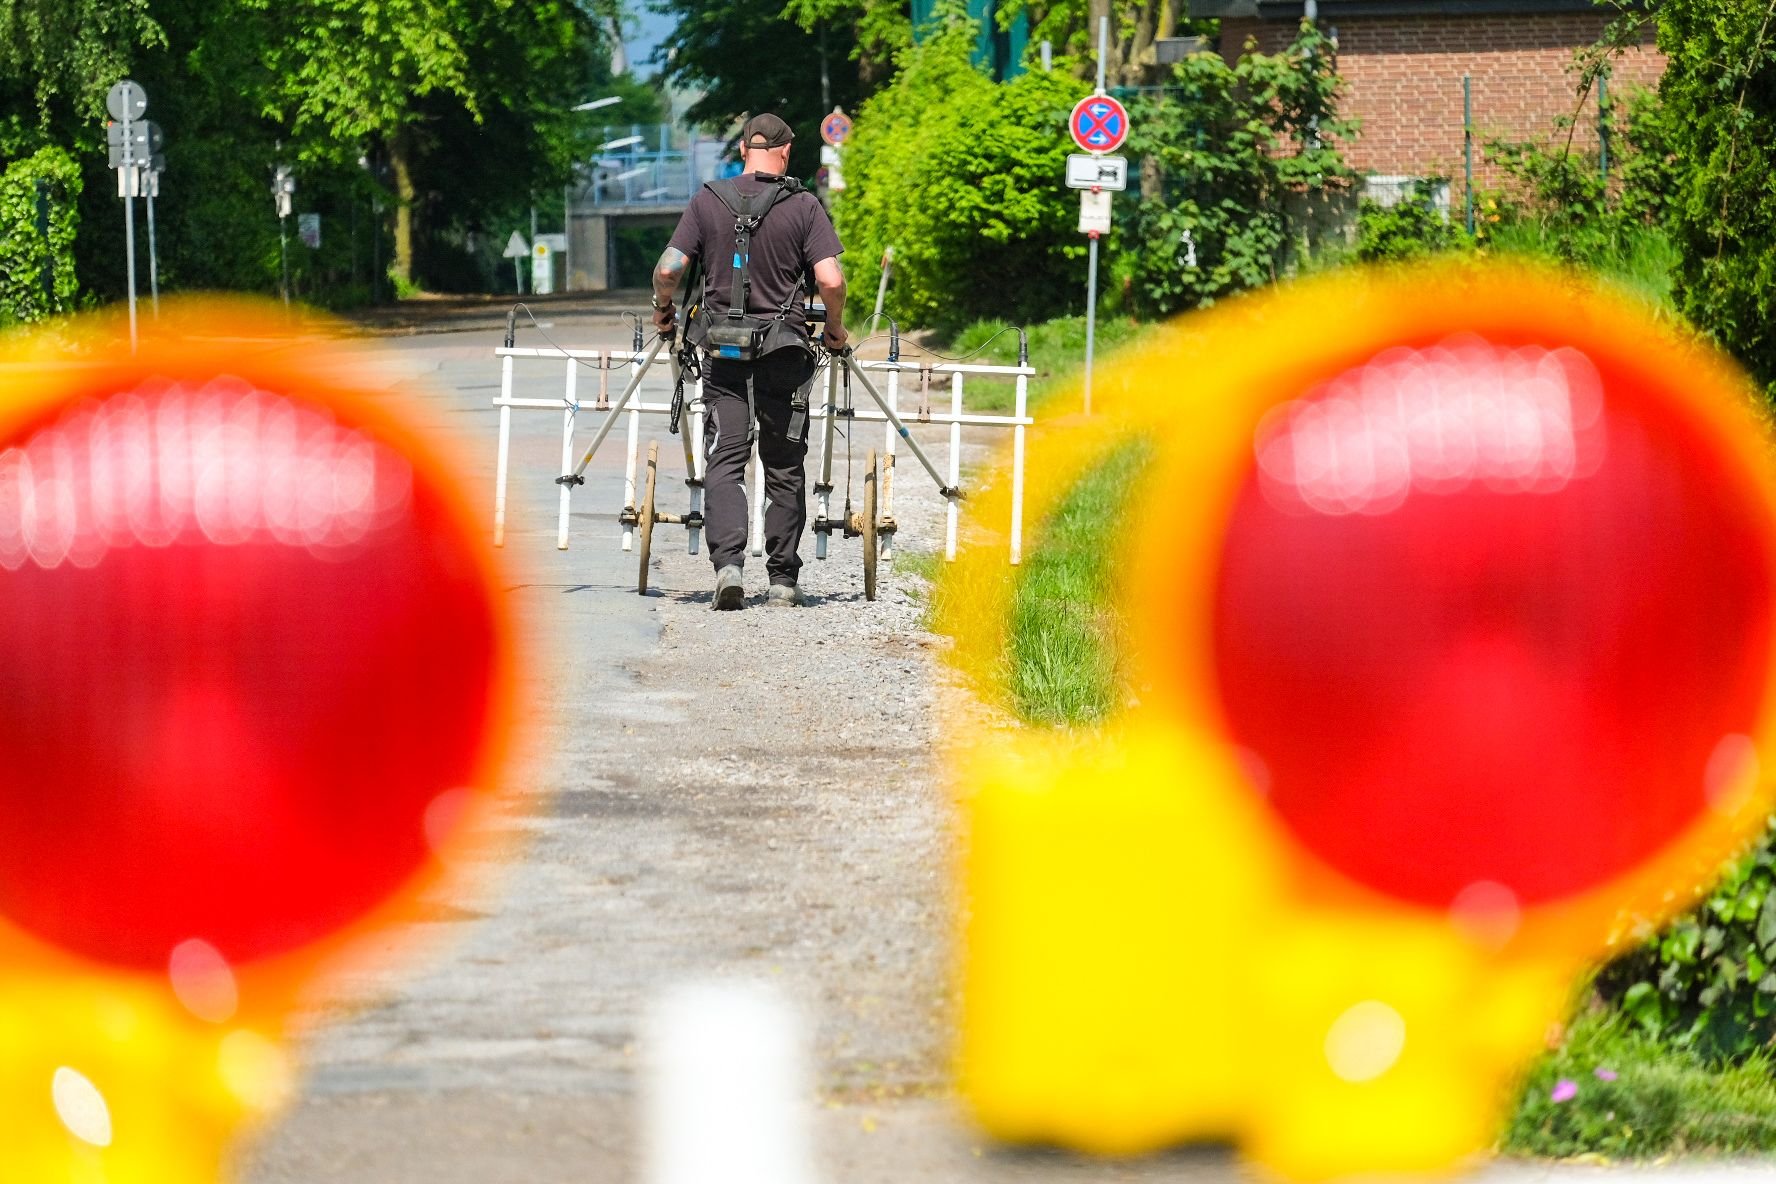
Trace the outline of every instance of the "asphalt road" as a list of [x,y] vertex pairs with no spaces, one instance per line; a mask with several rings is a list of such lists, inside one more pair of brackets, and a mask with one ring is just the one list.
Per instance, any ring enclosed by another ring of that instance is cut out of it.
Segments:
[[[1226,1152],[1205,1149],[1122,1164],[986,1146],[957,1115],[946,1083],[947,797],[932,757],[939,728],[966,708],[944,681],[936,640],[921,630],[921,582],[888,566],[877,602],[862,599],[857,542],[834,541],[835,559],[803,573],[817,603],[804,610],[710,614],[708,560],[685,554],[681,529],[660,527],[650,596],[634,594],[635,557],[618,549],[614,510],[621,502],[621,435],[614,437],[574,499],[573,549],[554,549],[560,415],[539,410],[515,416],[507,597],[528,626],[535,658],[524,694],[536,720],[508,829],[523,839],[522,858],[434,905],[424,922],[433,952],[402,975],[368,972],[335,984],[306,1019],[304,1089],[288,1116],[243,1153],[239,1176],[250,1184],[496,1184],[644,1179],[638,1068],[647,1058],[641,1027],[652,1003],[676,984],[718,977],[763,982],[798,1011],[812,1066],[807,1102],[818,1179],[838,1184],[916,1181],[1222,1181],[1242,1175]],[[491,510],[498,370],[492,351],[503,335],[503,309],[466,303],[378,323],[380,370],[414,385],[429,416],[462,434],[478,463],[468,478]],[[629,333],[616,314],[636,298],[539,305],[544,332],[574,347],[627,347]],[[904,546],[931,548],[938,499],[908,480],[897,508]],[[1493,1180],[1594,1179],[1596,1170],[1507,1164],[1484,1173]],[[549,398],[562,389],[559,366],[539,363],[518,393]],[[744,1136],[729,1149],[732,1181],[748,1179]],[[763,592],[763,570],[748,571],[751,592]]]

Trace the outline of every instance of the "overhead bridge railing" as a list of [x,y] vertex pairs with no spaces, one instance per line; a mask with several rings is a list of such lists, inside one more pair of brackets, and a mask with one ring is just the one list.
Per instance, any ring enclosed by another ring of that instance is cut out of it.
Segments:
[[[1018,366],[901,357],[898,331],[889,335],[889,357],[864,360],[849,351],[823,352],[813,387],[819,398],[810,409],[810,470],[816,559],[826,560],[831,534],[863,538],[866,593],[873,599],[876,559],[891,559],[897,526],[893,511],[895,464],[903,449],[911,453],[945,501],[944,557],[953,560],[957,547],[959,506],[966,496],[962,474],[963,428],[1008,430],[1012,433],[1010,563],[1021,562],[1025,435],[1035,421],[1029,416],[1027,344],[1021,329]],[[703,522],[703,449],[704,404],[701,380],[685,377],[683,401],[674,397],[680,374],[667,338],[657,337],[647,349],[638,321],[631,349],[582,350],[557,346],[518,346],[509,323],[507,343],[494,350],[500,363],[499,426],[493,543],[503,547],[507,521],[512,412],[547,411],[561,414],[561,472],[552,479],[559,485],[557,548],[568,547],[572,491],[620,419],[627,427],[623,503],[618,513],[623,551],[632,551],[641,532],[643,591],[654,523],[686,526],[688,553],[697,553]],[[645,463],[641,451],[643,417],[664,417],[680,439],[689,504],[682,514],[665,514],[654,507],[659,441],[651,442]],[[967,411],[967,385],[970,380],[1012,381],[1015,403],[1010,416]],[[860,509],[853,509],[853,429],[862,423],[884,426],[880,460],[872,448],[864,465]],[[560,375],[561,396],[520,398],[514,393],[518,366],[553,367]],[[762,555],[764,498],[762,468],[755,449],[752,465],[750,551]],[[921,441],[924,426],[948,435],[940,464]],[[671,373],[663,390],[643,391],[644,381],[664,356]],[[575,454],[581,412],[598,415],[589,444]],[[835,483],[842,441],[845,476],[842,499],[835,514]]]

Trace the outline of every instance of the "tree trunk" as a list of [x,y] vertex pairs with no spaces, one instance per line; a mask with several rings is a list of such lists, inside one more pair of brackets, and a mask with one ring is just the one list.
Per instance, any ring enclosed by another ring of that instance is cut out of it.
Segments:
[[1104,16],[1112,18],[1105,67],[1106,81],[1109,86],[1136,86],[1153,85],[1162,81],[1166,70],[1157,63],[1155,39],[1174,36],[1178,22],[1179,0],[1142,0],[1132,5],[1123,5],[1121,12],[1115,11],[1111,0],[1088,0],[1087,52],[1081,66],[1082,75],[1089,81],[1095,78],[1099,20]]
[[413,254],[414,232],[413,217],[415,193],[409,156],[410,146],[407,134],[403,130],[388,139],[388,150],[396,197],[394,258],[390,272],[397,281],[397,287],[410,287],[413,282]]

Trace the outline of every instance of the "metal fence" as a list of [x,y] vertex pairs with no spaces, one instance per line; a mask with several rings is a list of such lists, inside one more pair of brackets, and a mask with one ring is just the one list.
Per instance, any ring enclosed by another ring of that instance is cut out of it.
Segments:
[[722,175],[729,143],[674,124],[606,126],[597,155],[583,165],[579,173],[575,206],[580,209],[611,209],[683,206],[704,183]]

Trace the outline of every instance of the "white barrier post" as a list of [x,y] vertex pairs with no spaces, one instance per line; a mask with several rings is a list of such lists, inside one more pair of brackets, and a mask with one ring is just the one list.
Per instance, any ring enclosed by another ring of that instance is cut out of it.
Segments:
[[[836,358],[829,357],[823,399],[824,421],[822,459],[819,480],[816,487],[817,515],[822,526],[830,524],[833,448],[835,429],[835,386],[838,368],[843,363]],[[824,528],[816,534],[816,558],[823,561],[827,558],[829,531]]]
[[513,358],[508,356],[502,359],[501,400],[502,404],[499,410],[499,432],[496,474],[495,509],[493,543],[495,547],[503,547],[508,477],[511,415],[510,401],[512,397],[513,369]]
[[[893,420],[899,413],[900,372],[898,365],[889,372],[887,390],[888,405],[892,415],[884,426],[885,440],[882,471],[878,479],[878,489],[880,505],[879,516],[893,522],[893,477],[898,436]],[[895,532],[891,530],[881,536],[880,558],[891,561],[894,556]]]
[[[574,462],[573,443],[574,422],[578,406],[577,397],[578,361],[570,357],[567,361],[564,396],[562,461],[564,474],[570,471]],[[561,484],[560,489],[557,549],[564,550],[568,548],[571,490],[570,484]]]
[[1026,431],[1022,420],[1026,419],[1027,403],[1027,376],[1021,373],[1016,377],[1015,417],[1019,422],[1013,426],[1012,500],[1010,534],[1010,563],[1015,566],[1021,563],[1023,519],[1025,444]]
[[650,1010],[643,1031],[644,1184],[815,1184],[810,1100],[814,1093],[805,1036],[807,1022],[772,989],[757,983],[729,982],[678,986],[668,989]]
[[[625,507],[632,511],[636,508],[637,484],[637,469],[639,461],[640,408],[631,408],[627,425],[627,447],[625,487]],[[632,550],[634,535],[634,525],[625,524],[623,530],[622,549],[626,552]],[[639,366],[640,343],[638,338],[634,343],[634,358],[631,370]],[[606,360],[607,366],[614,365],[614,352]]]
[[752,459],[753,492],[751,500],[750,532],[751,536],[750,554],[755,557],[763,556],[764,550],[764,532],[763,519],[765,507],[764,472],[762,462],[755,442]]
[[[963,410],[963,374],[959,371],[951,373],[951,406],[952,414],[948,482],[951,489],[959,488],[961,440],[961,418]],[[955,557],[958,529],[958,499],[953,496],[946,499],[945,559],[953,561]]]
[[[695,446],[693,450],[694,473],[697,483],[692,489],[691,507],[700,517],[706,504],[706,473],[704,384],[700,377],[696,382],[694,399],[691,409],[691,429],[695,434]],[[693,525],[688,528],[688,546],[690,555],[697,554],[700,546],[701,528]]]
[[[900,371],[896,368],[889,371],[887,383],[887,399],[890,408],[897,414],[899,410],[898,401]],[[885,426],[885,438],[884,455],[891,456],[895,454],[898,438],[894,423],[890,420]]]

